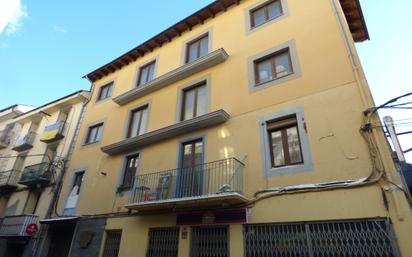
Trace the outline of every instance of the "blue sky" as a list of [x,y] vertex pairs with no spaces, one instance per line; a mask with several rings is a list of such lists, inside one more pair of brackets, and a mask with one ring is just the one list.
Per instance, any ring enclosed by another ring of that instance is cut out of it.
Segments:
[[[44,0],[40,1],[16,0],[0,0],[0,109],[15,103],[34,105],[40,105],[80,89],[89,89],[90,85],[82,76],[113,59],[169,26],[213,1],[211,0],[136,1],[128,0],[118,1],[98,0],[81,1],[77,0],[67,1]],[[361,0],[371,40],[357,45],[366,74],[376,102],[379,104],[400,94],[412,91],[412,75],[410,77],[412,36],[410,25],[412,25],[412,0],[397,0],[395,4],[389,5],[384,0]],[[412,111],[392,111],[381,112],[381,115],[393,115],[395,120],[412,118]],[[412,136],[401,137],[404,149],[412,148]],[[399,130],[412,130],[412,124],[399,126]],[[11,10],[16,10],[14,17],[7,17]],[[406,157],[412,162],[412,153]],[[5,26],[7,18],[10,22]]]

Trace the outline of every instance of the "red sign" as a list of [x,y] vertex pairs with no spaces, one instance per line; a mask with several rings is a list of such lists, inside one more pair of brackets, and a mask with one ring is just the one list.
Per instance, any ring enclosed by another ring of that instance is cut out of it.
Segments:
[[36,224],[30,224],[26,227],[26,231],[27,235],[31,236],[35,234],[36,232],[37,234],[38,229],[38,225]]

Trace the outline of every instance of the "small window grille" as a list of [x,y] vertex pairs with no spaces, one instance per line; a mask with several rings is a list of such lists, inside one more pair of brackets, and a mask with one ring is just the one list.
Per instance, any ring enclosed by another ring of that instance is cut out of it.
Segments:
[[121,239],[122,232],[120,231],[107,231],[106,239],[102,257],[117,257],[119,252]]
[[228,257],[229,255],[228,229],[229,227],[223,226],[209,226],[205,227],[191,227],[191,257]]
[[152,228],[149,232],[149,241],[148,248],[146,256],[149,257],[178,257],[178,250],[179,232],[179,228]]

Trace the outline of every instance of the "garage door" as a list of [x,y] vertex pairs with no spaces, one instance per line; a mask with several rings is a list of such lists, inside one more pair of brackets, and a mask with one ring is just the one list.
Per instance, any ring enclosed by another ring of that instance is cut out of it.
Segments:
[[385,220],[359,220],[355,221],[316,222],[304,223],[268,224],[256,224],[244,226],[244,237],[245,257],[399,257],[399,256],[390,223]]

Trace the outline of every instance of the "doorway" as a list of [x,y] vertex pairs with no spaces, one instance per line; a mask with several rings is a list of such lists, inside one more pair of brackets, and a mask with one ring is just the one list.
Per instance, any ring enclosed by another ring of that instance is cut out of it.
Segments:
[[50,239],[51,237],[50,245],[47,257],[67,257],[69,253],[75,227],[74,225],[62,225],[58,226],[56,225],[50,227]]
[[177,198],[189,197],[198,196],[202,195],[203,185],[203,173],[204,151],[204,146],[203,139],[200,139],[192,141],[186,142],[182,144],[180,156],[181,156],[180,164],[177,172],[178,176],[178,180],[176,194],[177,192]]

